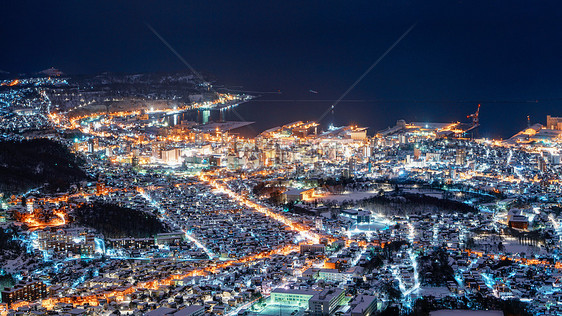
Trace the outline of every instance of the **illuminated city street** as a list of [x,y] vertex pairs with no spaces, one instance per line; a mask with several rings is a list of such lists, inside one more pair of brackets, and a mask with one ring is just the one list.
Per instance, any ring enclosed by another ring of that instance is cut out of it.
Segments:
[[481,315],[562,315],[562,136],[560,39],[560,6],[429,1],[422,5],[406,1],[293,4],[289,2],[253,3],[151,3],[142,1],[134,4],[125,2],[20,5],[7,3],[0,24],[6,30],[0,68],[0,315],[296,316]]

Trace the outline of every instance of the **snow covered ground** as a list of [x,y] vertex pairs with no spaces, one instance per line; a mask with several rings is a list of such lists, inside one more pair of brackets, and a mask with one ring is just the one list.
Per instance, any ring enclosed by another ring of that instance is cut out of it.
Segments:
[[319,199],[319,200],[326,201],[331,201],[342,202],[347,200],[351,200],[355,201],[367,198],[378,195],[378,192],[374,191],[356,191],[354,192],[350,192],[342,194],[329,194],[320,198]]
[[544,248],[536,247],[537,246],[519,244],[519,243],[515,241],[511,242],[507,241],[508,242],[503,242],[504,248],[504,253],[510,253],[515,254],[520,253],[524,253],[527,255],[534,255],[536,254],[541,255],[545,255],[548,253],[547,252]]
[[438,190],[424,189],[417,189],[413,188],[411,189],[404,189],[403,192],[415,194],[421,194],[441,199],[443,198],[443,191]]
[[451,293],[448,289],[447,287],[439,287],[425,286],[420,288],[419,294],[422,296],[432,296],[436,298],[440,298],[445,297],[451,295]]
[[[356,201],[378,195],[380,191],[376,190],[369,191],[352,191],[346,192],[342,194],[328,194],[318,199],[324,201],[331,201],[342,202],[348,200]],[[402,192],[417,194],[421,194],[441,199],[443,198],[443,192],[439,190],[423,189],[406,189]]]

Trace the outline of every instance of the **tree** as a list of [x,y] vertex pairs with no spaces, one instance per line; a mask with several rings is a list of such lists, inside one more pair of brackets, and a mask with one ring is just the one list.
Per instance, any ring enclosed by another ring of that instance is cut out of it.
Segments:
[[402,293],[398,287],[396,286],[394,282],[386,282],[383,286],[382,291],[388,296],[389,300],[393,301],[397,301],[401,299],[402,297]]
[[104,236],[112,238],[131,237],[149,237],[166,231],[167,227],[154,215],[150,213],[122,207],[114,204],[97,202],[89,205],[84,205],[75,210],[75,215],[78,222],[82,225],[91,227],[101,232]]
[[503,252],[505,248],[505,247],[502,242],[499,242],[497,248],[498,246],[498,251],[501,252]]

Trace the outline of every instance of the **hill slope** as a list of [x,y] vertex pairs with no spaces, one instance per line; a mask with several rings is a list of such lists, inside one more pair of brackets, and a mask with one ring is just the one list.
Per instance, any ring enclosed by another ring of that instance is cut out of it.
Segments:
[[86,179],[86,175],[79,167],[79,163],[75,156],[64,146],[56,142],[46,139],[36,139],[19,142],[13,141],[4,141],[0,142],[0,191],[9,194],[14,194],[26,192],[28,190],[42,185],[48,182],[48,188],[53,189],[64,189],[74,182]]

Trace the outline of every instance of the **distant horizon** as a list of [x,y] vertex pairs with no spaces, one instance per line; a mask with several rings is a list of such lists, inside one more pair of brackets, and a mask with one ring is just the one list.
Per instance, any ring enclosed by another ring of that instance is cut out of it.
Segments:
[[[540,100],[513,100],[509,101],[483,100],[408,100],[358,99],[344,99],[339,103],[346,104],[384,103],[397,104],[403,103],[428,104],[432,103],[439,104],[458,104],[477,105],[479,101],[480,103],[499,104],[512,102],[517,103],[535,104],[540,102]],[[172,70],[143,72],[137,71],[124,72],[120,71],[103,71],[88,73],[66,73],[64,70],[54,66],[51,66],[40,71],[28,73],[11,73],[0,70],[0,74],[12,76],[8,79],[19,79],[16,77],[21,75],[34,76],[47,76],[41,72],[53,69],[62,72],[62,77],[85,76],[92,76],[104,74],[128,75],[141,74],[166,74],[183,73],[197,76],[187,69],[180,69]],[[255,93],[240,92],[255,96],[256,98],[246,103],[291,103],[321,103],[328,104],[337,100],[323,100],[305,99],[301,100],[285,99],[263,100],[270,93],[274,93],[278,96],[284,96],[283,91],[264,91],[260,96],[259,91],[250,91]],[[375,134],[376,132],[392,126],[399,120],[403,119],[408,123],[416,122],[435,123],[468,122],[465,116],[461,116],[455,120],[409,120],[404,117],[386,123],[386,125],[375,126],[361,125],[368,128],[371,135]],[[269,128],[304,119],[294,117],[294,119],[272,124],[265,123],[260,120],[249,120],[262,126],[258,132],[266,130]],[[486,136],[480,135],[479,138],[500,139],[507,139],[526,128],[526,120],[521,128],[513,133],[508,135]],[[562,113],[545,114],[543,118],[535,118],[534,121],[531,113],[531,125],[538,123],[544,125],[546,124],[546,115],[555,116],[562,116]],[[242,87],[234,85],[223,85],[217,75],[207,73],[203,70],[203,74],[217,77],[210,80],[208,80],[225,88],[234,87]],[[321,125],[326,127],[333,123],[323,122]],[[340,123],[335,126],[342,126],[347,124]],[[235,121],[240,119],[236,117],[231,117]],[[305,121],[314,121],[314,119],[305,119]],[[482,127],[478,127],[481,133]]]
[[[268,2],[245,0],[235,3],[224,1],[216,3],[169,2],[164,4],[143,0],[134,3],[103,1],[50,4],[39,1],[6,3],[0,22],[5,49],[0,52],[0,69],[14,74],[35,72],[54,67],[68,74],[85,75],[108,72],[118,74],[175,72],[187,68],[178,55],[198,71],[209,75],[216,81],[229,87],[235,86],[254,91],[282,91],[284,97],[274,96],[271,103],[263,102],[246,111],[240,107],[240,113],[247,120],[267,119],[278,122],[294,119],[317,120],[332,104],[317,100],[336,100],[414,23],[414,28],[388,55],[349,92],[345,99],[362,100],[385,100],[389,102],[342,103],[335,109],[334,124],[357,123],[363,125],[385,127],[402,118],[408,121],[431,121],[448,122],[462,120],[481,102],[481,136],[490,138],[509,137],[526,127],[528,114],[533,122],[544,122],[546,115],[562,115],[555,112],[562,107],[562,32],[562,3],[513,1],[506,5],[500,2],[431,0],[416,4],[406,0],[357,2],[313,1],[307,5],[290,1]],[[176,51],[177,55],[152,32],[148,24]],[[297,104],[290,100],[311,100]]]

